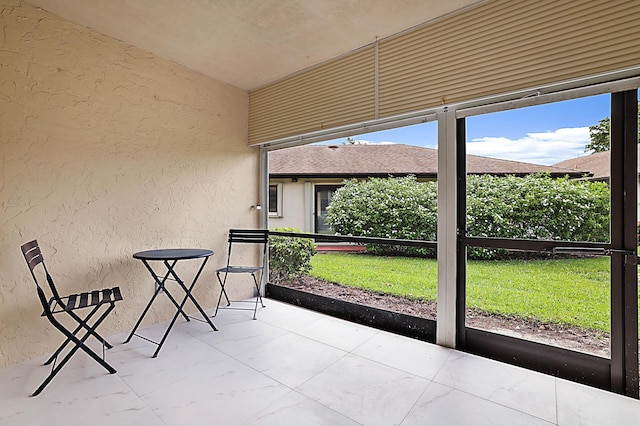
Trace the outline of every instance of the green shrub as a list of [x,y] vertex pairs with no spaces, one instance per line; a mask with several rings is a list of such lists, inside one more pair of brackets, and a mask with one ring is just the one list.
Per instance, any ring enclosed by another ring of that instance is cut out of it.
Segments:
[[[488,175],[470,176],[467,185],[467,236],[488,237],[578,241],[609,241],[609,207],[610,203],[609,188],[606,183],[564,178],[554,179],[544,174],[535,174],[520,178],[515,176],[497,177]],[[489,259],[497,256],[501,251],[474,248],[469,250],[470,257],[477,259]]]
[[[564,178],[554,179],[543,173],[520,178],[515,176],[499,177],[487,175],[469,176],[467,183],[467,236],[577,241],[609,241],[609,189],[606,183]],[[327,221],[335,232],[344,235],[435,241],[437,220],[437,182],[419,182],[413,177],[399,178],[375,178],[360,182],[353,180],[346,181],[344,186],[337,191],[328,209]],[[431,255],[430,250],[377,246],[369,248],[375,253],[393,250],[413,255]],[[489,259],[500,255],[502,251],[471,248],[468,253],[472,259]]]
[[[348,235],[431,241],[436,240],[437,212],[437,182],[418,182],[414,176],[398,178],[375,178],[360,182],[354,179],[346,181],[344,186],[336,191],[327,211],[327,221],[334,231],[343,235]],[[367,245],[368,252],[380,254],[398,252],[414,255],[432,255],[434,250],[419,248],[407,248],[395,246]]]
[[[270,279],[274,281],[292,279],[308,273],[311,269],[311,258],[316,252],[316,245],[311,239],[269,235],[269,259]],[[294,228],[275,228],[270,231],[291,232],[303,232]]]

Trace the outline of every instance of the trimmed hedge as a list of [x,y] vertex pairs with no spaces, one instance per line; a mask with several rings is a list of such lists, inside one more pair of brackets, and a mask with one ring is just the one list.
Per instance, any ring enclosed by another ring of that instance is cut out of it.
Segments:
[[[474,236],[579,241],[609,241],[609,211],[610,201],[609,188],[606,183],[564,178],[554,179],[545,174],[536,174],[521,178],[513,176],[499,177],[488,175],[469,175],[467,185],[467,235]],[[337,234],[435,241],[437,228],[437,182],[418,182],[414,176],[399,178],[373,178],[365,181],[349,180],[336,192],[328,209],[327,221]],[[424,249],[373,246],[368,248],[376,254],[397,251],[411,255],[433,255],[432,251]],[[500,252],[495,250],[469,249],[470,257],[479,259],[495,258]]]
[[[437,186],[435,182],[417,183],[415,176],[396,178],[374,178],[364,181],[351,180],[345,181],[345,185],[336,191],[327,210],[327,221],[334,232],[344,235],[435,241],[436,237],[437,211]],[[432,255],[434,250],[374,245],[367,245],[368,252],[382,254],[392,252],[402,252],[413,255]]]
[[[311,257],[316,254],[316,245],[312,240],[304,238],[298,238],[273,235],[269,235],[269,260],[270,280],[276,281],[296,278],[306,274],[311,270]],[[285,228],[272,228],[271,231],[294,232],[300,233],[303,231],[293,228],[287,227]]]

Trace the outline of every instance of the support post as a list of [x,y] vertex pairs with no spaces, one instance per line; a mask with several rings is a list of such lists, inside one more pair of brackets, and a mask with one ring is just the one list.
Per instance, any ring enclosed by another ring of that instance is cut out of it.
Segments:
[[438,244],[437,252],[438,270],[437,330],[436,335],[436,344],[452,348],[456,347],[457,291],[457,174],[456,120],[454,111],[445,111],[437,114],[438,126]]

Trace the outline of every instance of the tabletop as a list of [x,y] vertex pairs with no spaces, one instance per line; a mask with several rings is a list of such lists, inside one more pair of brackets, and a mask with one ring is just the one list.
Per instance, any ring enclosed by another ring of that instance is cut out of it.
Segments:
[[214,254],[213,250],[186,248],[176,248],[172,249],[160,249],[143,251],[132,254],[134,258],[144,260],[156,260],[160,261],[165,260],[178,260],[208,257]]

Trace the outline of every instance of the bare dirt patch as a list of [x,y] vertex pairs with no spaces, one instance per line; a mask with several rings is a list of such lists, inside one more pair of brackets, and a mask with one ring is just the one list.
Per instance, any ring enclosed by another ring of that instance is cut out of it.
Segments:
[[[551,323],[544,323],[539,321],[511,316],[498,315],[472,309],[467,311],[466,323],[468,327],[494,332],[510,336],[591,354],[603,357],[610,358],[610,340],[608,334],[599,331]],[[437,307],[435,302],[425,301],[378,293],[319,280],[315,278],[306,276],[294,281],[278,282],[276,284],[324,296],[368,306],[428,319],[436,320]]]

